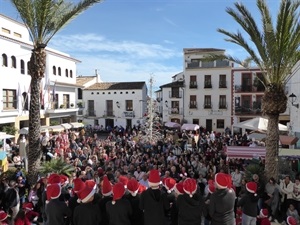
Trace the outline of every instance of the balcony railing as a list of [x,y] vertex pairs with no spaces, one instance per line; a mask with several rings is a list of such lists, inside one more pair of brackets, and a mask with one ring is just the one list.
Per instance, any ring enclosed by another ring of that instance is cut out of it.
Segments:
[[169,98],[182,98],[182,91],[176,92],[169,91]]
[[219,88],[227,88],[227,82],[225,81],[220,81],[219,84]]
[[196,81],[191,81],[189,87],[191,89],[197,89],[198,86]]
[[74,103],[76,102],[61,102],[56,101],[52,102],[48,108],[49,109],[67,109],[78,108],[77,104]]
[[191,109],[197,109],[198,107],[197,108],[197,103],[195,102],[190,102],[189,107]]
[[96,111],[94,110],[86,110],[86,116],[91,117],[95,117],[96,115]]
[[78,112],[78,116],[83,116],[84,112],[83,114],[84,111],[81,109],[79,109]]
[[221,102],[223,103],[219,103],[219,109],[227,109],[228,106],[227,103]]
[[212,88],[212,83],[211,82],[207,82],[204,84],[204,88]]
[[261,113],[261,108],[255,107],[242,106],[240,107],[235,107],[235,114],[252,115],[257,114],[261,114],[262,112]]
[[199,68],[200,66],[200,62],[191,62],[187,64],[187,68]]
[[257,86],[247,85],[235,85],[235,92],[264,92],[265,89],[264,86],[259,86],[255,87]]
[[134,118],[135,116],[135,112],[133,111],[124,111],[123,113],[124,117],[130,118]]
[[169,115],[175,115],[173,114],[182,115],[183,113],[183,109],[181,108],[172,108],[168,110]]
[[107,117],[114,117],[114,111],[112,110],[105,110],[104,113],[104,115],[102,116]]
[[203,106],[204,109],[211,109],[212,107],[212,103],[205,103]]

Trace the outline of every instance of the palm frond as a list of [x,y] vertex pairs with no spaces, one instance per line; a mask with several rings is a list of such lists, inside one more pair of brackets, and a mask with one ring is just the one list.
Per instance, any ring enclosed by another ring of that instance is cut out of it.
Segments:
[[69,164],[67,164],[61,159],[53,159],[50,161],[46,162],[42,165],[40,169],[40,173],[43,175],[48,175],[46,174],[53,173],[64,174],[70,176],[75,170],[74,166]]

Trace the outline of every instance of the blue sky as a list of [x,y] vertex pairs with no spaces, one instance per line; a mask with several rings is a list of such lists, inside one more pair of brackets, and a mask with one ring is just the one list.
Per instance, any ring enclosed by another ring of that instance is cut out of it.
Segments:
[[[70,23],[51,40],[49,47],[65,52],[81,61],[77,68],[77,75],[93,75],[96,68],[101,75],[102,80],[106,82],[127,81],[148,81],[152,73],[154,77],[154,89],[157,89],[160,85],[171,82],[171,77],[177,73],[183,71],[183,48],[222,48],[235,57],[245,58],[245,54],[241,48],[224,40],[224,36],[217,32],[217,28],[222,28],[229,31],[235,31],[240,28],[225,11],[226,7],[232,7],[235,0],[107,0],[89,9]],[[0,13],[18,19],[17,14],[11,6],[9,0],[0,0]],[[240,0],[250,9],[253,15],[257,15],[256,0]],[[280,1],[276,0],[267,1],[271,7],[277,9]]]

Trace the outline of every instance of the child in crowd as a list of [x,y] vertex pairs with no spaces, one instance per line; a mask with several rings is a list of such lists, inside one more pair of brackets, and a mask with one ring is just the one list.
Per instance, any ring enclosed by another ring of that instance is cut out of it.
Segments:
[[260,225],[271,225],[271,223],[269,219],[268,220],[268,216],[269,214],[268,209],[261,209],[260,212],[259,216],[257,218],[257,224]]

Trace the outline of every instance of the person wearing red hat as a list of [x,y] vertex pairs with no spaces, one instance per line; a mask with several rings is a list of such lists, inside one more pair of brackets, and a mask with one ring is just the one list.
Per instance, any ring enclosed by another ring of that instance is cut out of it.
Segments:
[[[208,208],[210,200],[211,195],[216,191],[216,189],[215,184],[213,180],[209,180],[207,185],[205,187],[205,191],[204,189],[206,196],[205,194],[204,200],[205,204],[205,208],[206,212],[208,211]],[[210,224],[211,218],[209,214],[205,212],[205,224]]]
[[211,218],[211,225],[231,225],[235,223],[235,217],[234,210],[235,200],[236,196],[234,190],[230,188],[231,186],[231,177],[229,174],[221,173],[217,173],[214,178],[214,181],[216,185],[216,189],[214,193],[211,194],[209,204],[209,214]]
[[297,221],[294,217],[290,216],[288,216],[286,220],[287,224],[288,225],[297,225]]
[[68,203],[68,207],[70,208],[72,213],[70,219],[70,224],[73,225],[74,225],[73,221],[73,217],[75,209],[80,203],[78,201],[78,192],[79,192],[85,188],[85,184],[82,179],[78,178],[75,178],[73,181],[73,196],[69,199]]
[[178,210],[178,225],[184,225],[201,224],[201,219],[204,208],[204,201],[199,192],[196,179],[188,178],[183,181],[183,189],[185,193],[183,195],[179,195],[176,203]]
[[74,211],[73,218],[73,224],[76,225],[91,225],[100,224],[100,223],[102,219],[100,208],[98,204],[98,202],[94,201],[95,199],[95,189],[93,183],[91,186],[89,183],[85,183],[85,187],[78,192],[78,199],[80,199],[81,204],[76,207]]
[[111,201],[112,199],[112,185],[109,180],[107,176],[108,175],[104,175],[103,177],[103,181],[99,184],[101,184],[100,186],[102,197],[99,201],[98,205],[99,203],[100,210],[102,214],[102,220],[101,225],[109,225],[109,222],[108,217],[106,211],[106,206],[107,202]]
[[8,217],[8,215],[5,211],[1,210],[0,213],[0,225],[8,225],[9,224],[7,219]]
[[34,211],[34,207],[32,203],[31,202],[27,202],[22,205],[22,209],[24,210],[26,218],[32,223],[38,223],[35,221],[37,221],[39,214],[39,213]]
[[107,202],[106,205],[106,211],[108,215],[109,223],[109,225],[131,225],[131,221],[130,219],[132,215],[132,208],[130,202],[125,198],[123,198],[125,191],[124,184],[119,182],[120,183],[116,183],[113,187],[113,197],[112,201]]
[[269,217],[269,214],[268,209],[264,208],[265,209],[261,209],[260,212],[259,216],[257,218],[258,225],[271,225],[271,223],[268,217]]
[[165,225],[166,220],[165,213],[165,212],[169,210],[170,206],[166,194],[161,192],[159,188],[160,182],[160,178],[159,171],[157,170],[151,170],[149,173],[149,177],[148,181],[150,188],[149,188],[141,194],[140,205],[140,209],[144,211],[144,225]]
[[71,211],[70,209],[64,201],[59,201],[59,197],[61,193],[61,188],[60,184],[56,183],[48,185],[47,188],[47,200],[49,201],[46,205],[45,211],[47,220],[45,225],[53,225],[51,224],[60,225],[64,225],[65,221],[64,220],[65,217],[70,217],[71,215]]
[[138,193],[139,191],[140,185],[136,179],[132,178],[128,181],[127,186],[128,194],[124,196],[128,199],[131,205],[132,209],[131,225],[143,225],[143,211],[139,208],[140,198],[140,194]]
[[246,183],[246,189],[247,191],[245,195],[237,202],[237,207],[242,207],[243,214],[242,215],[242,224],[255,225],[256,225],[257,217],[257,208],[259,197],[256,192],[257,190],[257,183],[255,182],[250,182]]

